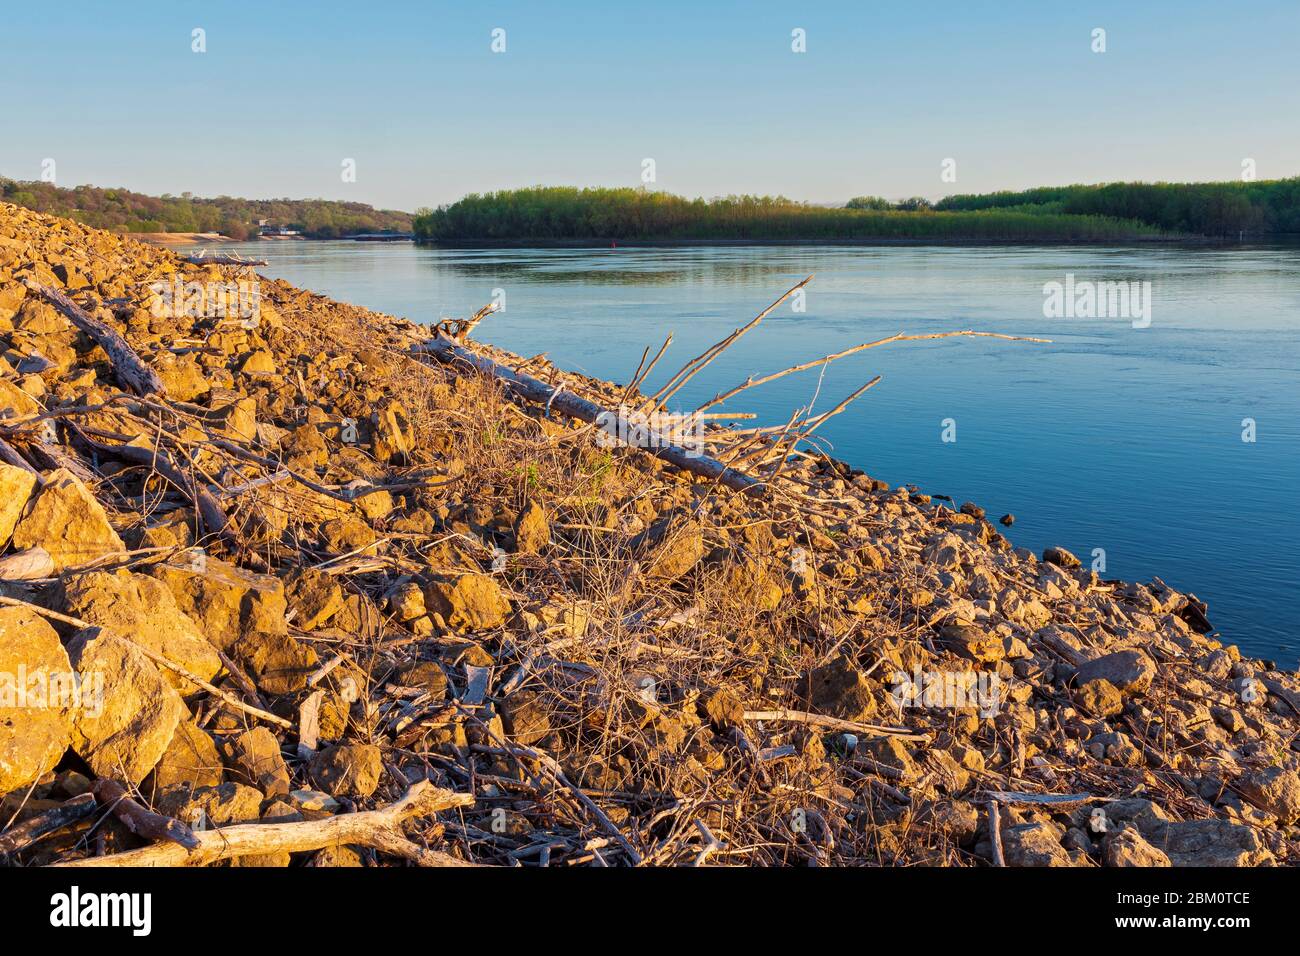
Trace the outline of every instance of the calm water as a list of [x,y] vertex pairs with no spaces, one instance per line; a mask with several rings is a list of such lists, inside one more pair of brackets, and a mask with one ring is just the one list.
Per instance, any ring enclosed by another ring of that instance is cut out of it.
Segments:
[[[1213,249],[756,247],[586,250],[433,250],[402,244],[261,242],[238,248],[271,260],[264,272],[344,300],[419,321],[469,314],[504,289],[506,310],[482,323],[475,336],[526,356],[546,351],[560,366],[619,381],[629,379],[645,347],[676,334],[660,378],[747,320],[806,274],[815,273],[802,313],[787,303],[679,395],[685,410],[743,379],[889,334],[971,328],[1054,339],[1049,346],[964,339],[887,346],[742,394],[732,410],[757,412],[764,423],[784,422],[790,410],[814,399],[823,411],[878,372],[885,380],[824,429],[835,455],[894,485],[908,483],[1017,517],[1011,540],[1034,550],[1061,544],[1088,561],[1104,548],[1107,576],[1148,581],[1153,574],[1210,602],[1210,618],[1230,642],[1294,668],[1300,642],[1293,636],[1300,537],[1295,496],[1300,482],[1300,248]],[[1152,324],[1136,330],[1128,319],[1048,319],[1043,315],[1044,282],[1064,282],[1068,272],[1078,280],[1152,282]],[[956,420],[956,442],[941,441],[944,419]],[[1246,418],[1256,421],[1256,442],[1241,440]]]

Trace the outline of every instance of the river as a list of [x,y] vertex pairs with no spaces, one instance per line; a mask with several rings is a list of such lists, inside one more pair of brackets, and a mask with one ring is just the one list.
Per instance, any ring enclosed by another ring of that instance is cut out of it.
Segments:
[[[574,249],[430,249],[402,243],[262,242],[219,247],[270,260],[262,272],[349,302],[423,322],[464,316],[496,298],[505,308],[478,327],[475,337],[526,356],[545,351],[560,366],[625,383],[648,345],[656,348],[670,330],[675,342],[650,385],[746,321],[796,282],[815,273],[803,300],[787,302],[678,395],[684,411],[754,373],[769,372],[895,332],[924,333],[968,328],[1052,339],[1050,345],[963,338],[877,348],[741,395],[731,410],[756,412],[761,423],[784,422],[792,408],[814,401],[823,411],[877,373],[884,380],[823,430],[834,455],[884,480],[982,505],[992,519],[1013,512],[1009,538],[1027,548],[1062,545],[1107,577],[1147,581],[1154,575],[1209,602],[1210,618],[1228,643],[1294,668],[1300,643],[1293,635],[1300,533],[1293,495],[1300,490],[1300,247],[809,247],[779,246]],[[1101,281],[1135,283],[1131,315],[1098,318],[1046,315],[1051,282],[1077,290]]]

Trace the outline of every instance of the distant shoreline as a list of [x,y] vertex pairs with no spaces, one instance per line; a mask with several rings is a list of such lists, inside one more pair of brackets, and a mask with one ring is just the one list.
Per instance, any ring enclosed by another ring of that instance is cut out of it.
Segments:
[[698,247],[849,246],[872,247],[913,246],[990,247],[1031,246],[1102,246],[1111,247],[1129,245],[1207,246],[1234,247],[1245,245],[1294,244],[1300,241],[1299,236],[1253,237],[1242,241],[1203,237],[1150,237],[1133,236],[1113,238],[1031,238],[1007,239],[880,238],[810,239],[644,239],[625,240],[575,239],[513,239],[415,240],[416,245],[450,248],[615,248]]

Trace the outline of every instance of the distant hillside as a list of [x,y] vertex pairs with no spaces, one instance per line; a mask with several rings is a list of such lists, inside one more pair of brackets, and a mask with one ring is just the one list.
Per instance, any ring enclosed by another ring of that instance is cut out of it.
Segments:
[[411,216],[404,212],[375,209],[367,204],[316,199],[298,200],[285,199],[253,200],[223,196],[212,199],[197,198],[190,195],[153,197],[124,189],[84,186],[61,188],[49,183],[16,181],[0,177],[0,199],[44,213],[66,217],[101,229],[135,233],[162,232],[218,232],[235,239],[255,238],[261,230],[259,222],[295,230],[310,238],[335,238],[358,233],[411,232]]

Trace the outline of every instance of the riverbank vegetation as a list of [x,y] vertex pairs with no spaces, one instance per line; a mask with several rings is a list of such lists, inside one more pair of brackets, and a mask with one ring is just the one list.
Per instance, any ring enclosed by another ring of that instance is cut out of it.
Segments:
[[707,241],[711,240],[934,241],[1086,241],[1160,238],[1164,230],[1143,223],[1107,216],[1004,209],[934,211],[919,203],[882,209],[864,197],[856,207],[828,208],[771,196],[733,196],[711,199],[689,199],[663,192],[631,188],[537,187],[470,195],[448,206],[418,211],[412,223],[417,241],[460,243],[480,241]]
[[291,230],[310,238],[334,238],[361,233],[411,232],[410,214],[391,210],[377,210],[367,204],[316,199],[298,200],[283,199],[253,200],[223,196],[211,199],[197,198],[190,195],[154,197],[123,189],[86,186],[65,189],[48,182],[21,182],[0,177],[1,200],[44,213],[61,216],[98,228],[121,233],[193,233],[218,232],[233,239],[255,238],[265,225]]
[[1050,187],[976,195],[953,195],[936,203],[936,210],[954,212],[1021,212],[1046,215],[1099,216],[1138,221],[1155,228],[1208,237],[1236,237],[1243,233],[1254,235],[1300,234],[1300,176],[1281,180],[1241,182],[1183,183],[1120,183]]

